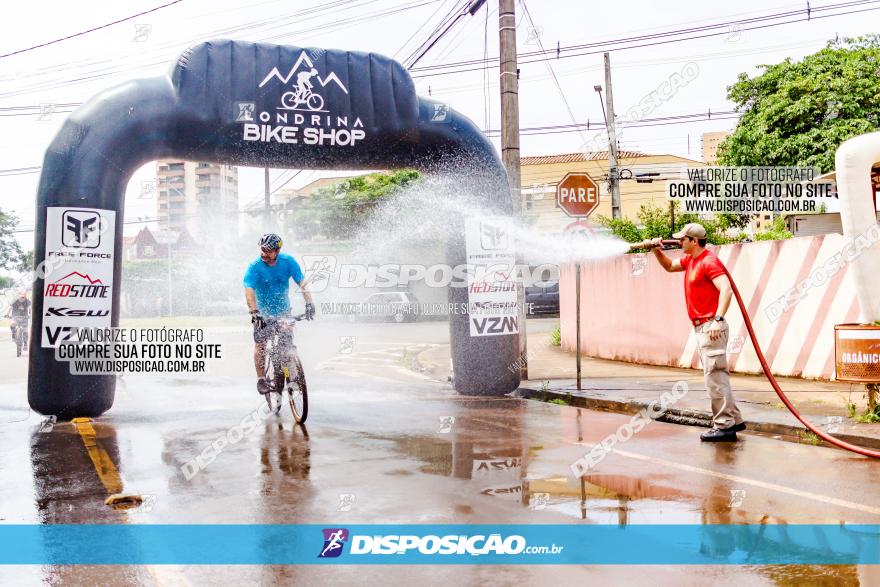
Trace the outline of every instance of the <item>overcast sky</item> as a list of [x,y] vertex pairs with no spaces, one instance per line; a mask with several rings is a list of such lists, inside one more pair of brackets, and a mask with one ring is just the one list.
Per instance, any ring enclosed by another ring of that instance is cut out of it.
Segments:
[[[41,165],[44,152],[67,115],[62,104],[83,102],[102,90],[134,78],[164,73],[177,55],[195,41],[221,37],[299,45],[377,52],[403,60],[458,0],[354,0],[330,9],[330,0],[185,0],[135,19],[0,59],[0,169],[6,170]],[[676,73],[697,64],[698,74],[647,116],[653,118],[733,110],[725,90],[741,71],[754,76],[760,64],[800,58],[823,47],[833,36],[857,36],[876,31],[880,9],[821,19],[821,9],[836,2],[812,3],[812,20],[757,30],[723,29],[722,35],[611,52],[616,110],[619,118]],[[566,0],[526,1],[535,27],[523,15],[522,4],[518,5],[518,46],[521,53],[538,49],[538,38],[547,49],[611,40],[806,9],[806,4],[769,3],[752,0],[711,4],[702,0],[589,2]],[[553,126],[603,120],[602,109],[593,85],[605,83],[601,53],[549,61],[568,103],[564,102],[545,62],[522,63],[520,93],[521,127]],[[0,24],[0,55],[85,31],[156,7],[170,0],[91,1],[19,2]],[[499,128],[498,69],[493,69],[486,89],[483,70],[414,79],[419,93],[445,101],[484,128]],[[485,7],[473,17],[467,16],[419,62],[419,66],[483,58],[484,50],[498,63],[498,0],[488,0],[488,35]],[[733,129],[735,120],[708,120],[622,130],[622,148],[700,159],[700,135],[707,131]],[[33,227],[38,174],[0,175],[0,209],[17,214],[23,228]],[[596,133],[569,132],[521,137],[523,156],[575,152]],[[142,182],[153,178],[154,166],[149,164],[133,175],[127,194],[126,221],[156,215],[155,200],[139,198]],[[240,170],[240,205],[262,196],[262,170]],[[52,116],[22,115],[13,108],[56,103]],[[318,176],[303,172],[287,187],[297,187]],[[841,12],[880,7],[880,1],[837,10]],[[33,247],[33,233],[20,233],[23,246]],[[134,233],[142,225],[130,225],[125,233]],[[282,170],[273,170],[272,177],[283,179]],[[804,18],[804,12],[786,19]]]

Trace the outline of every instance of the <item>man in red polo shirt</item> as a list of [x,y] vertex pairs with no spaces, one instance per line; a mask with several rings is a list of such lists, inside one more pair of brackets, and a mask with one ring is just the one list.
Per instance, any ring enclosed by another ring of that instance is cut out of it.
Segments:
[[724,316],[731,302],[732,290],[722,264],[716,255],[706,249],[706,230],[701,224],[689,223],[672,236],[681,243],[683,254],[679,259],[670,259],[661,250],[661,239],[654,239],[651,243],[655,257],[667,272],[685,272],[684,291],[688,315],[695,329],[695,335],[704,371],[706,388],[710,396],[714,427],[700,436],[702,441],[737,441],[736,432],[744,430],[745,425],[732,393],[726,353],[729,335],[729,327]]

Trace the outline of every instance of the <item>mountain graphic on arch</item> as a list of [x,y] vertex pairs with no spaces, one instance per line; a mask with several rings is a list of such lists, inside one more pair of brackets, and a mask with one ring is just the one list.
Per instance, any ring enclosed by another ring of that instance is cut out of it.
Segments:
[[[305,51],[302,51],[293,66],[285,77],[281,74],[277,67],[273,67],[271,71],[267,75],[258,86],[261,88],[272,79],[278,79],[284,84],[288,84],[293,76],[305,65],[308,70],[314,68],[314,64]],[[322,78],[319,73],[316,77],[322,87],[326,87],[330,82],[335,82],[347,95],[349,91],[333,71]]]

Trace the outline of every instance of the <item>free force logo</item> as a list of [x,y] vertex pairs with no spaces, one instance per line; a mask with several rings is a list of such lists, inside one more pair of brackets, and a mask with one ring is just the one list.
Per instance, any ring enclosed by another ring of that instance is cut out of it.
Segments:
[[100,245],[101,237],[101,216],[98,212],[68,210],[63,213],[62,224],[62,245],[66,247],[83,248],[96,248]]
[[344,545],[348,540],[349,536],[349,531],[344,528],[326,528],[322,530],[324,540],[323,547],[317,558],[337,558],[342,554]]
[[484,250],[494,250],[509,249],[508,233],[504,226],[499,226],[498,224],[486,223],[481,223],[480,230],[481,245]]

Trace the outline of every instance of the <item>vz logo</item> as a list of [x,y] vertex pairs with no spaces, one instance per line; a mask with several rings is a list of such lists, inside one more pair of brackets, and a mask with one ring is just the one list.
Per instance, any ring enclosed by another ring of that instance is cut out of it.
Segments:
[[97,248],[100,244],[101,215],[96,212],[85,212],[68,210],[63,213],[62,226],[62,245],[67,247],[84,248]]
[[64,336],[59,340],[63,342],[72,341],[78,341],[78,332],[76,328],[67,326],[63,327],[51,327],[45,326],[45,331],[50,345],[54,347],[63,333]]
[[501,334],[514,333],[518,332],[518,317],[488,317],[486,318],[471,318],[472,322],[476,329],[478,334]]
[[338,557],[342,554],[344,545],[347,541],[349,537],[349,530],[342,528],[326,528],[322,530],[324,538],[322,551],[319,553],[318,558],[334,558]]
[[481,237],[481,247],[485,250],[492,250],[505,249],[509,248],[508,243],[508,234],[505,228],[497,225],[486,223],[481,223],[480,233]]

